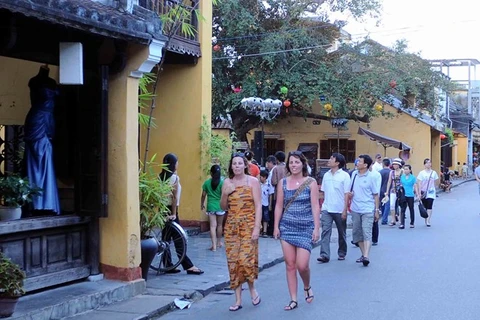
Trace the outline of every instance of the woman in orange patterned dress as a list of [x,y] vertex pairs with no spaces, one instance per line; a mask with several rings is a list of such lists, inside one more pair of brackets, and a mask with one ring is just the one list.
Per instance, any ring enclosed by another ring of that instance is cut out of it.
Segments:
[[235,290],[236,302],[228,309],[231,311],[237,311],[242,308],[242,284],[247,281],[251,295],[252,305],[257,306],[261,301],[260,297],[253,284],[258,277],[258,240],[260,231],[262,214],[261,197],[261,190],[259,180],[249,175],[247,159],[241,154],[234,154],[230,162],[229,169],[229,179],[225,179],[222,189],[221,206],[223,210],[228,210],[228,214],[224,231],[227,260],[230,278],[230,287]]

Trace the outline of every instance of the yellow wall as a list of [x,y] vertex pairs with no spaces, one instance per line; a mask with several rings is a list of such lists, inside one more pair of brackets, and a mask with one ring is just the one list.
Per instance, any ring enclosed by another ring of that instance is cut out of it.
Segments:
[[[423,159],[431,157],[431,131],[429,126],[404,113],[397,113],[396,109],[390,106],[386,105],[384,110],[394,113],[395,117],[391,119],[377,118],[373,119],[370,125],[370,130],[388,137],[402,141],[412,147],[410,158],[406,163],[411,164],[415,174],[423,169]],[[285,140],[286,152],[296,150],[299,143],[316,143],[319,145],[320,140],[325,140],[325,134],[336,134],[337,130],[332,127],[329,121],[322,120],[320,125],[312,125],[312,119],[303,120],[303,118],[293,117],[278,120],[275,124],[265,124],[265,134],[281,134],[280,138]],[[384,155],[384,149],[382,145],[356,133],[359,127],[367,128],[367,124],[350,121],[347,126],[350,130],[339,132],[342,134],[351,134],[350,140],[356,140],[356,155],[364,154],[368,154],[373,157],[377,153]],[[398,157],[400,150],[392,148],[387,148],[386,157]],[[253,129],[248,136],[249,140],[253,135]],[[348,167],[353,168],[352,163]]]
[[148,58],[148,48],[143,46],[131,46],[129,49],[127,66],[122,72],[111,77],[109,85],[108,132],[108,187],[109,197],[108,218],[100,219],[100,262],[104,265],[130,270],[139,267],[140,261],[139,193],[138,172],[138,80],[129,76],[131,71],[136,70]]
[[440,172],[441,160],[441,145],[440,132],[436,131],[432,131],[431,136],[431,155],[430,160],[431,158],[432,167],[435,171]]
[[[33,62],[5,57],[0,56],[0,124],[5,125],[23,125],[27,114],[31,107],[28,83],[30,79],[38,74],[41,64]],[[50,70],[49,77],[58,81],[58,67],[51,65],[49,67]]]
[[468,142],[468,138],[463,136],[460,136],[455,139],[457,143],[456,150],[457,148],[456,156],[456,160],[454,163],[460,162],[460,165],[463,165],[463,163],[467,163],[467,158]]
[[[212,30],[212,1],[200,1],[200,11],[206,20],[200,22],[199,34],[202,56],[196,65],[164,65],[164,70],[161,74],[157,90],[156,108],[153,115],[158,127],[152,130],[151,134],[149,158],[156,153],[158,162],[162,161],[164,155],[168,153],[175,153],[179,159],[179,167],[178,171],[182,187],[182,191],[179,214],[181,220],[206,220],[205,216],[200,210],[201,186],[205,177],[202,171],[202,163],[200,145],[199,135],[204,116],[208,126],[211,122],[212,58],[211,38]],[[145,132],[142,132],[142,149],[144,148]]]

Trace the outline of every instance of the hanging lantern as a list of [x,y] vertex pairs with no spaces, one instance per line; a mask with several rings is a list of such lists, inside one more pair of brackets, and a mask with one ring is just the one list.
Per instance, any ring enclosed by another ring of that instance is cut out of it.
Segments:
[[[291,103],[288,99],[284,101],[283,104],[286,108],[290,107]],[[288,112],[288,109],[287,110]]]
[[328,103],[324,105],[324,109],[328,112],[332,110],[333,108],[331,104],[329,103]]
[[395,80],[391,80],[389,83],[389,85],[393,90],[395,88],[397,84]]
[[383,106],[379,104],[378,103],[375,107],[375,110],[381,112],[383,110]]
[[446,137],[446,135],[445,134],[441,134],[440,137],[443,141]]
[[288,92],[288,88],[284,86],[283,85],[280,89],[280,92],[283,94],[287,94]]
[[221,47],[219,44],[215,44],[217,45],[213,46],[213,50],[216,52],[220,51]]

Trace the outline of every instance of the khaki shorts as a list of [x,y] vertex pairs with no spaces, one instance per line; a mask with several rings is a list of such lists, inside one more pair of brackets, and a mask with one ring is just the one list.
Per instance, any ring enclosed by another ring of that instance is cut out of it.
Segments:
[[369,213],[362,213],[352,212],[352,220],[353,224],[352,237],[353,242],[356,243],[366,241],[372,241],[372,229],[374,220],[374,216],[373,212]]

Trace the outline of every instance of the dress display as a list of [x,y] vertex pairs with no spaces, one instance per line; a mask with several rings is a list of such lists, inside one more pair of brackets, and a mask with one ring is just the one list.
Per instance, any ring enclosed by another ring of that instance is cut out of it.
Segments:
[[60,211],[60,206],[55,172],[54,168],[52,140],[54,136],[55,128],[54,115],[55,99],[58,95],[58,91],[54,80],[48,77],[48,71],[41,69],[40,73],[29,81],[30,90],[31,108],[27,115],[24,128],[25,156],[24,154],[27,175],[31,184],[43,189],[41,195],[33,197],[33,210],[51,210],[59,215]]
[[255,223],[255,206],[251,187],[249,185],[236,187],[234,192],[228,197],[229,206],[227,219],[224,232],[226,253],[228,266],[230,277],[230,286],[233,290],[245,282],[252,282],[258,278],[258,241],[252,241],[252,234]]
[[[296,247],[302,248],[311,252],[313,244],[312,241],[312,236],[314,229],[314,222],[311,204],[310,188],[308,185],[297,197],[283,214],[279,224],[280,238],[290,244]],[[298,190],[288,190],[286,184],[286,178],[282,179],[284,196],[284,201],[283,208],[287,205],[296,192]]]

